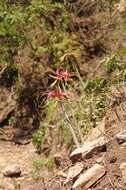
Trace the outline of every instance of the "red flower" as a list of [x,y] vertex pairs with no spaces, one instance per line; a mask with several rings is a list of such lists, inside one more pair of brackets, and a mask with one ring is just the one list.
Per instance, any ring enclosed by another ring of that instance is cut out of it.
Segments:
[[72,73],[68,73],[67,71],[62,73],[62,77],[64,80],[68,80],[73,74]]
[[61,97],[62,95],[63,94],[59,91],[52,91],[48,92],[48,97],[53,97],[53,98],[57,97]]
[[68,73],[67,71],[63,72],[61,72],[57,69],[54,73],[54,71],[51,72],[55,75],[53,77],[52,75],[50,76],[56,79],[61,80],[63,80],[61,79],[68,80],[72,75],[73,77],[74,73]]
[[62,80],[62,73],[57,69],[56,71],[52,71],[52,72],[54,75],[55,76],[50,75],[51,77],[59,80]]

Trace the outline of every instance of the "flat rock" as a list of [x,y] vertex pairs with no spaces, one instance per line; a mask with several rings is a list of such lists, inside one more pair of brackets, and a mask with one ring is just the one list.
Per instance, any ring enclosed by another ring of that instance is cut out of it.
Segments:
[[67,174],[62,171],[60,171],[57,173],[57,177],[58,176],[62,177],[67,178]]
[[91,187],[91,185],[92,185],[105,174],[106,170],[104,167],[98,164],[96,164],[91,168],[86,171],[86,172],[81,175],[80,176],[75,182],[73,185],[72,189],[77,190],[81,188],[84,190],[85,190]]
[[106,118],[107,117],[104,117],[101,122],[100,122],[96,128],[93,128],[93,129],[89,135],[89,138],[88,136],[87,141],[91,141],[96,139],[100,137],[103,137],[105,133]]
[[91,141],[86,141],[83,146],[74,150],[70,155],[70,159],[73,161],[80,160],[78,159],[85,158],[91,158],[93,155],[93,153],[99,152],[106,148],[106,145],[108,141],[107,140],[105,137],[99,137],[98,139]]
[[117,140],[119,144],[124,143],[122,142],[126,142],[126,130],[125,130],[121,132],[116,135]]
[[123,177],[123,179],[126,183],[126,162],[125,162],[121,164],[120,167],[121,172]]
[[12,165],[10,165],[5,168],[3,172],[3,175],[7,177],[9,177],[20,176],[21,172],[20,167],[18,165],[14,164]]
[[96,159],[96,163],[100,164],[101,163],[104,161],[104,155]]
[[76,163],[73,167],[69,168],[68,175],[67,173],[67,178],[65,182],[65,184],[72,180],[79,175],[84,168],[84,163],[83,162],[80,162]]

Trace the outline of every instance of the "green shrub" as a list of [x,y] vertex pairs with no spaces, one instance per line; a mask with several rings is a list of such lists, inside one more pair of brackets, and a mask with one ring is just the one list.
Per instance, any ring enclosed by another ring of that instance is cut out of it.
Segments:
[[107,80],[104,78],[95,78],[97,79],[93,79],[87,80],[85,87],[85,91],[88,93],[92,93],[92,92],[96,93],[100,93],[104,91],[104,87],[105,88],[107,84]]
[[42,144],[44,140],[45,132],[45,126],[42,126],[37,132],[33,134],[33,141],[32,139],[33,144],[36,148],[37,152],[40,153],[42,152]]
[[122,69],[122,65],[123,65],[119,59],[114,55],[113,55],[109,58],[108,58],[104,65],[105,72],[107,73],[111,73],[117,69],[120,69],[118,70]]

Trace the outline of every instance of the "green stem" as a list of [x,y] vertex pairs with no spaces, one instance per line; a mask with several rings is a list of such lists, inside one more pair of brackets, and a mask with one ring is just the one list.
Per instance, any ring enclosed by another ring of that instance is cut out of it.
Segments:
[[62,109],[65,115],[65,117],[68,123],[70,131],[71,131],[73,138],[73,140],[77,148],[81,147],[80,146],[77,138],[73,128],[71,124],[71,122],[67,113],[64,109],[63,104],[62,106],[62,102],[60,102],[61,106]]
[[75,70],[77,74],[81,84],[85,91],[85,87],[81,77],[77,67],[78,66],[74,65]]

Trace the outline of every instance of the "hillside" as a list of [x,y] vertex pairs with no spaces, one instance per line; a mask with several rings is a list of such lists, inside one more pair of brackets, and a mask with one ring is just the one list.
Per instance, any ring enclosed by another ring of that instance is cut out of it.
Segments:
[[[125,136],[122,143],[118,142],[118,135],[121,131],[125,135],[125,109],[126,93],[125,89],[126,77],[126,45],[125,41],[126,37],[125,31],[126,27],[126,11],[125,0],[112,0],[108,1],[102,0],[81,0],[77,1],[69,0],[17,0],[1,0],[0,5],[0,76],[0,144],[1,148],[0,157],[0,167],[2,172],[0,178],[0,188],[8,190],[18,189],[23,190],[33,190],[31,189],[46,190],[54,189],[61,190],[74,189],[73,185],[79,177],[96,163],[101,164],[105,169],[105,173],[86,189],[104,190],[102,189],[111,190],[112,189],[121,190],[125,189],[125,179],[123,170],[121,164],[125,164]],[[75,149],[80,150],[86,143],[93,142],[92,136],[96,136],[95,140],[99,139],[99,127],[104,125],[104,130],[100,135],[104,138],[106,142],[102,148],[92,152],[88,159],[82,156],[74,160],[70,156]],[[15,164],[19,165],[21,170],[20,175],[16,176],[9,176],[3,173],[7,165]],[[75,176],[68,179],[69,171],[72,166],[76,166],[78,162],[82,164],[82,170]],[[78,186],[77,189],[86,188]]]

